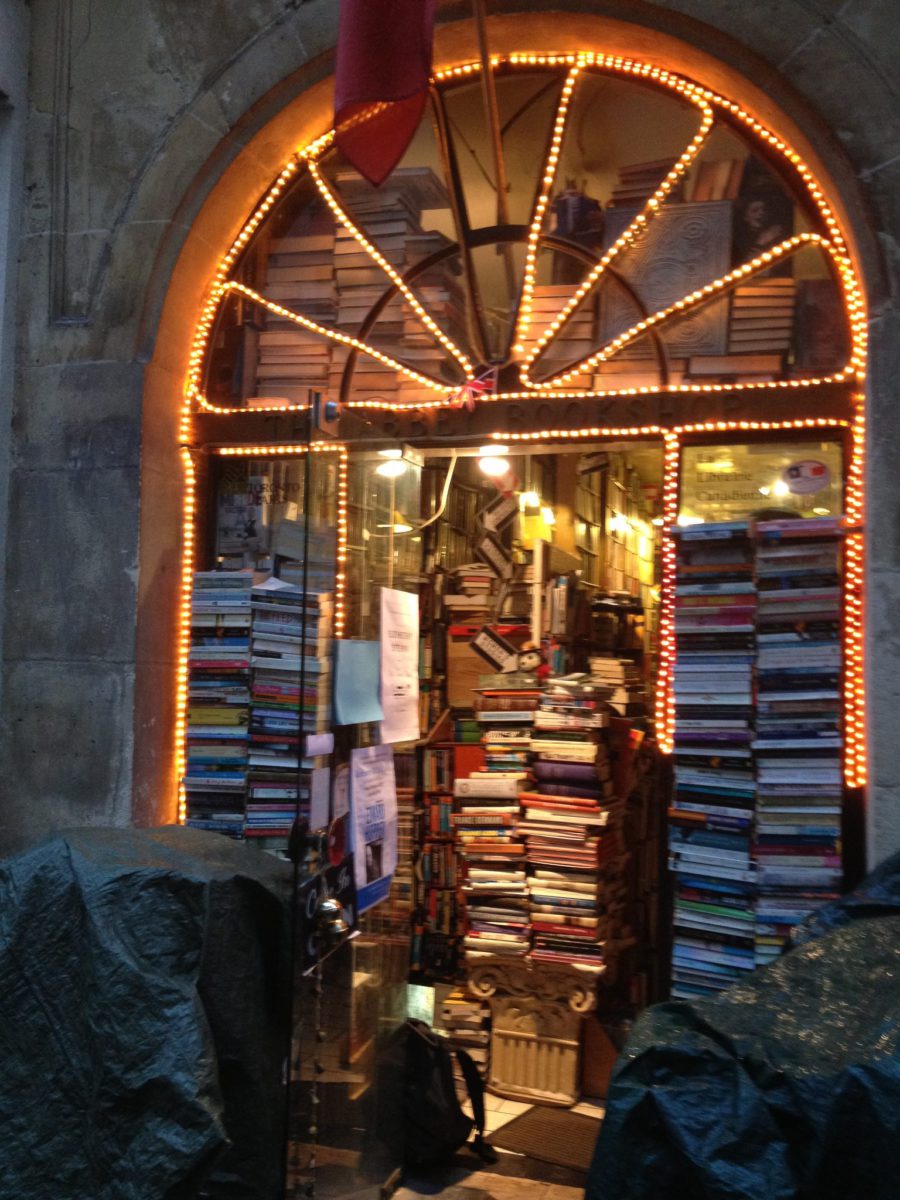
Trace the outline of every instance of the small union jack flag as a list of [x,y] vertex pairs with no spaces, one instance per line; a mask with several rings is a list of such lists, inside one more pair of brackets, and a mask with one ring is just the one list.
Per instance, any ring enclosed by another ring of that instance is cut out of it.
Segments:
[[494,391],[496,375],[495,368],[489,368],[462,385],[450,395],[450,404],[456,408],[464,408],[470,412],[474,410],[476,399]]

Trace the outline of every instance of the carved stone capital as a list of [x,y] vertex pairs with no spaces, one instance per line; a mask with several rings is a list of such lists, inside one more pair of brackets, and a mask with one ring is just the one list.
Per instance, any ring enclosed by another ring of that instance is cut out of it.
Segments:
[[476,995],[486,998],[495,996],[527,998],[548,1004],[566,1004],[573,1012],[581,1014],[592,1012],[596,1004],[596,986],[602,975],[597,972],[582,971],[575,967],[563,964],[533,963],[527,959],[511,960],[498,955],[467,962],[469,987]]

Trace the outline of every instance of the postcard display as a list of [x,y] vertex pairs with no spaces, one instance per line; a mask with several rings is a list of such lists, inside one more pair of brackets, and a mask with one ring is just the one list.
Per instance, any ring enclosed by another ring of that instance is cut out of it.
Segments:
[[717,993],[778,956],[798,921],[839,894],[841,883],[842,740],[841,725],[841,540],[839,520],[830,517],[691,525],[676,530],[677,566],[675,605],[675,793],[670,814],[670,864],[675,881],[672,995],[688,999]]

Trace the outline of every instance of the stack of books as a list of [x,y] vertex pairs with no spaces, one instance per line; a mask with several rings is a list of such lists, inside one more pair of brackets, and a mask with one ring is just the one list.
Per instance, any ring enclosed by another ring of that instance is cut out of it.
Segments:
[[794,925],[811,911],[837,896],[841,882],[842,733],[840,719],[841,642],[840,533],[837,517],[757,522],[756,572],[759,600],[757,623],[757,715],[754,747],[757,767],[757,819],[754,849],[758,883],[756,960],[762,964],[778,956]]
[[742,355],[765,354],[786,354],[790,349],[793,338],[795,303],[795,284],[792,277],[763,277],[735,288],[732,294],[728,339],[728,354]]
[[[273,239],[270,244],[265,280],[260,292],[268,298],[324,326],[334,326],[337,314],[337,298],[334,264],[334,232],[325,230]],[[256,368],[256,395],[250,398],[248,406],[260,405],[268,399],[305,403],[308,389],[323,391],[328,384],[331,349],[328,339],[303,329],[288,319],[266,311],[263,318],[265,325],[258,335],[258,362]]]
[[[440,232],[422,229],[423,209],[446,208],[449,202],[444,188],[429,167],[402,167],[393,173],[390,188],[376,191],[361,176],[350,170],[339,171],[335,179],[350,216],[386,260],[403,275],[411,266],[446,246],[448,241]],[[446,352],[409,303],[397,293],[381,311],[365,340],[430,378],[442,379],[451,366]],[[344,228],[340,228],[335,245],[339,324],[354,333],[390,284],[389,278]],[[449,264],[442,264],[417,276],[410,286],[429,315],[458,346],[465,341],[464,301]],[[435,392],[364,355],[354,370],[354,388],[405,403],[434,399]],[[336,373],[342,372],[344,355],[338,351],[334,357]]]
[[441,598],[443,604],[455,622],[484,621],[487,613],[494,607],[493,582],[496,578],[486,565],[479,563],[467,563],[454,569],[446,590]]
[[521,956],[526,954],[530,946],[528,923],[526,875],[524,868],[524,847],[516,836],[520,813],[520,794],[528,779],[524,772],[503,773],[485,770],[455,780],[454,791],[458,807],[452,818],[458,851],[465,868],[464,892],[467,924],[464,946],[467,959],[494,954]]
[[[556,751],[538,751],[533,767],[536,778],[534,790],[522,793],[524,819],[521,826],[529,872],[528,886],[534,962],[564,963],[598,976],[606,970],[620,935],[625,860],[621,828],[623,805],[614,795],[604,731],[608,712],[586,684],[571,680],[552,681],[536,715],[536,724],[559,742]],[[594,751],[590,762],[584,761],[586,748]]]
[[[486,1078],[489,1060],[490,1022],[490,1007],[488,1002],[471,995],[462,988],[454,988],[442,1001],[440,1013],[440,1025],[452,1049],[462,1049],[472,1057],[482,1078]],[[461,1097],[467,1097],[468,1093],[455,1054],[453,1060],[454,1074]]]
[[[580,305],[539,360],[539,375],[548,374],[562,369],[589,355],[599,347],[593,298]],[[526,352],[532,351],[534,344],[548,326],[553,322],[572,294],[573,288],[571,284],[537,284],[533,290],[532,313],[531,322],[522,344]],[[571,386],[591,388],[593,382],[592,374],[586,373],[572,378]]]
[[514,672],[480,677],[480,685],[476,692],[474,703],[474,715],[483,730],[481,740],[485,756],[485,767],[488,772],[529,774],[535,713],[542,693],[534,674]]
[[[649,199],[675,164],[676,159],[664,159],[621,166],[619,170],[619,181],[612,191],[609,204],[614,207],[639,207]],[[681,199],[681,185],[679,182],[670,194],[671,199]]]
[[251,572],[195,572],[191,602],[191,639],[189,658],[185,788],[188,825],[242,837],[247,776],[250,664]]
[[252,589],[252,667],[248,793],[244,836],[268,839],[273,849],[285,842],[295,817],[309,814],[309,774],[314,762],[302,756],[305,735],[326,728],[330,702],[330,639],[332,611],[331,594],[304,593],[302,589],[272,577]]
[[597,687],[602,698],[617,715],[627,717],[641,717],[647,714],[647,697],[640,671],[636,663],[630,659],[594,655],[589,657],[590,681]]
[[670,866],[676,875],[673,952],[672,995],[685,998],[715,993],[743,977],[755,965],[755,872],[751,855],[757,782],[751,748],[753,736],[753,676],[757,599],[753,565],[753,546],[747,521],[692,525],[678,529],[675,621],[676,657],[674,672],[675,716],[675,793],[669,815]]

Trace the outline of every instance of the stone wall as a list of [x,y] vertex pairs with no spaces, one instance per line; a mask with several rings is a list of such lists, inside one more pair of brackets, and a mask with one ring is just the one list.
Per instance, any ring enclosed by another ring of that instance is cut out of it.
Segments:
[[[23,202],[22,162],[26,128],[28,67],[28,10],[24,0],[12,0],[0,9],[0,661],[2,661],[4,640],[4,609],[3,600],[7,537],[7,515],[11,445],[11,420],[14,386],[16,290],[20,221]],[[3,710],[3,679],[0,673],[0,714]],[[0,828],[4,818],[0,814]]]
[[[12,849],[68,824],[156,822],[172,816],[171,758],[173,617],[178,589],[180,486],[176,422],[192,323],[204,285],[249,206],[304,134],[327,123],[337,0],[213,2],[201,6],[154,0],[137,5],[100,0],[32,0],[31,71],[17,306],[18,328],[7,561],[0,849]],[[871,304],[873,365],[870,399],[870,667],[873,773],[871,832],[875,859],[900,845],[900,717],[900,632],[893,601],[900,598],[900,493],[894,494],[891,454],[898,441],[897,307],[900,156],[896,70],[900,10],[880,0],[689,0],[647,3],[636,0],[491,0],[493,30],[546,47],[565,29],[560,13],[596,48],[622,47],[722,81],[745,79],[760,108],[782,113],[802,134],[804,147],[833,182],[839,209],[852,229]],[[439,54],[472,42],[467,2],[440,4]]]

